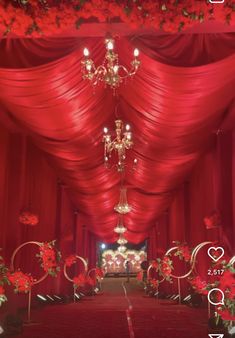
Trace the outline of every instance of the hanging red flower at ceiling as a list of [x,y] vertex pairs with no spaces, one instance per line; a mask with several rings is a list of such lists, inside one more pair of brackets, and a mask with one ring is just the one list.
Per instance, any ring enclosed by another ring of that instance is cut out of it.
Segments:
[[35,37],[43,35],[50,35],[54,33],[59,33],[71,28],[79,28],[83,21],[91,18],[99,22],[108,22],[113,19],[129,24],[131,28],[148,27],[152,27],[156,29],[162,29],[169,32],[176,32],[188,28],[197,23],[201,23],[207,20],[214,20],[221,21],[225,23],[231,23],[234,19],[235,6],[232,0],[227,0],[219,6],[214,5],[206,1],[176,0],[165,0],[159,1],[151,0],[143,1],[137,0],[132,2],[124,0],[115,1],[113,0],[81,0],[76,2],[76,5],[73,1],[51,0],[0,0],[0,30],[4,36],[11,32],[18,35],[30,35]]
[[221,226],[221,216],[219,212],[217,211],[213,211],[209,216],[205,217],[203,221],[204,221],[204,225],[205,224],[207,229],[213,229],[218,227]]
[[31,225],[33,226],[38,224],[39,220],[39,219],[38,215],[35,214],[29,211],[25,211],[21,213],[19,217],[19,222],[26,225]]

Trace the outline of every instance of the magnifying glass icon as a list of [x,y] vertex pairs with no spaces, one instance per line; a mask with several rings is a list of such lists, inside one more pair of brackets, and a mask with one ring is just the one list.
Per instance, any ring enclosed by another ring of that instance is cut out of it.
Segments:
[[[211,289],[208,293],[208,296],[207,296],[209,303],[216,306],[220,305],[224,305],[224,294],[222,290],[217,288],[215,288]],[[214,302],[211,298],[212,293],[215,293],[213,292],[220,293],[221,295],[221,299],[216,302]]]

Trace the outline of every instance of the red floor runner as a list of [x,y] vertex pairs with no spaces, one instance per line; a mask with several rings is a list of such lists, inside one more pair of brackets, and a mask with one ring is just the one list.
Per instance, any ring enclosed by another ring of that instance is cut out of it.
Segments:
[[[155,299],[145,297],[143,291],[133,279],[128,285],[126,282],[127,298],[125,298],[124,292],[122,286],[123,279],[106,279],[104,282],[104,290],[103,294],[88,298],[74,304],[50,306],[32,312],[32,319],[39,322],[39,325],[25,327],[22,335],[17,337],[22,338],[128,338],[208,338],[207,325],[207,315],[206,310],[196,309],[190,308],[183,305],[175,305],[168,301],[158,301]],[[129,327],[127,319],[127,309],[131,309],[128,313],[130,314]],[[134,336],[131,336],[131,329],[133,329]]]

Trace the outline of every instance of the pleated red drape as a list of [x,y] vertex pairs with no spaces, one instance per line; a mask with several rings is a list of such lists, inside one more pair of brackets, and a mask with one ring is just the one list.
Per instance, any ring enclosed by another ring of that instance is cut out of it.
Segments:
[[[233,103],[234,99],[235,75],[234,34],[224,34],[216,36],[210,35],[168,36],[157,39],[142,38],[130,41],[122,37],[117,43],[121,64],[130,64],[133,47],[137,44],[141,52],[141,67],[137,75],[121,87],[119,92],[120,98],[117,116],[122,118],[132,126],[135,144],[134,150],[129,158],[138,157],[138,169],[133,173],[127,174],[128,198],[134,210],[126,217],[127,239],[132,242],[139,242],[146,238],[155,221],[169,206],[176,190],[189,174],[200,157],[209,147],[216,131],[226,117],[234,114]],[[113,230],[116,220],[113,208],[118,199],[119,176],[114,172],[107,172],[103,166],[102,129],[105,125],[112,128],[115,117],[114,110],[116,99],[109,89],[97,88],[94,95],[89,84],[82,80],[80,65],[84,40],[76,43],[77,49],[72,46],[71,39],[51,40],[45,42],[16,42],[25,46],[17,54],[15,65],[18,69],[0,68],[0,100],[5,111],[3,120],[9,119],[31,135],[36,145],[49,155],[51,161],[59,174],[70,188],[70,195],[79,211],[86,219],[88,229],[109,242],[115,239]],[[101,62],[104,51],[102,40],[91,39],[86,42],[96,62]],[[3,46],[3,52],[6,56],[12,50],[14,41]],[[38,49],[42,45],[40,56],[31,62],[32,56]],[[216,38],[222,43],[217,52],[213,44]],[[52,47],[44,53],[50,41]],[[185,50],[192,51],[189,58]],[[29,57],[24,57],[30,47]],[[14,66],[14,62],[10,59],[8,64]]]

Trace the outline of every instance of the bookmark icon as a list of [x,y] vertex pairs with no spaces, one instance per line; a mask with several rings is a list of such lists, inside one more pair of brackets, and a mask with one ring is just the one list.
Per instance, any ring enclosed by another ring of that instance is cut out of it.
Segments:
[[209,334],[209,336],[208,334],[209,338],[223,338],[224,336],[224,334]]

